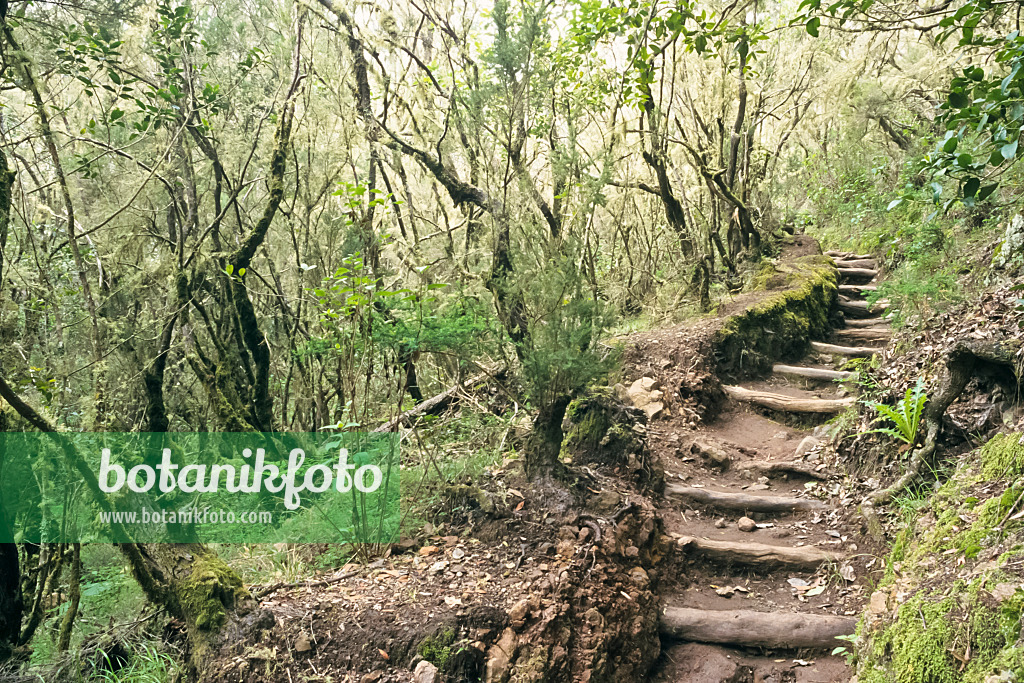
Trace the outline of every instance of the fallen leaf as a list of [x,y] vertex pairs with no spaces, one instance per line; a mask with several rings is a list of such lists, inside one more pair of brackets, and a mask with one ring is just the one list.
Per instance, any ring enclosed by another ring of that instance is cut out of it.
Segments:
[[385,650],[381,649],[378,648],[378,651],[382,657],[386,660],[389,660],[390,658],[388,654]]

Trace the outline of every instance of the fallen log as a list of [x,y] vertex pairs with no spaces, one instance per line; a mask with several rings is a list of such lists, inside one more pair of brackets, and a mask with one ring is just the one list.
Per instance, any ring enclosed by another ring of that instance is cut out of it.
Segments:
[[826,507],[821,501],[811,498],[799,498],[775,496],[757,496],[748,494],[713,491],[703,488],[687,487],[676,484],[668,484],[665,489],[665,495],[685,500],[692,504],[703,505],[717,509],[744,512],[769,512],[773,513],[822,510]]
[[430,398],[423,401],[413,408],[403,412],[394,418],[374,429],[373,433],[393,432],[401,425],[407,425],[411,421],[426,415],[437,414],[453,401],[458,393],[469,389],[474,385],[495,374],[490,371],[485,371]]
[[835,370],[777,364],[772,367],[773,373],[806,379],[829,381],[844,381],[852,379],[856,376],[856,372],[839,371]]
[[839,282],[845,284],[870,283],[877,275],[879,271],[872,269],[850,268],[838,268]]
[[861,347],[851,347],[811,341],[810,345],[813,350],[819,353],[835,355],[843,355],[853,357],[869,357],[880,353],[885,350],[881,348]]
[[869,328],[851,329],[838,330],[833,333],[838,341],[849,342],[869,341],[882,342],[886,342],[891,338],[892,334],[891,330],[887,328],[878,328],[873,327]]
[[857,301],[846,299],[840,297],[838,304],[839,309],[845,314],[856,317],[863,318],[878,314],[883,314],[887,311],[889,307],[887,303],[876,303],[871,305],[866,301]]
[[778,546],[746,541],[713,540],[704,538],[688,537],[677,538],[677,546],[681,551],[699,555],[702,559],[724,565],[739,565],[752,566],[765,570],[784,569],[814,571],[823,563],[838,562],[842,557],[836,553],[826,551],[814,546]]
[[860,258],[856,259],[835,260],[835,264],[837,268],[854,268],[877,269],[877,263],[875,259],[871,258]]
[[732,399],[750,403],[773,410],[794,413],[810,413],[829,414],[841,412],[856,402],[852,397],[837,399],[801,398],[786,395],[747,389],[739,386],[723,386],[725,393]]
[[857,624],[857,618],[818,614],[749,611],[743,610],[707,610],[673,607],[666,607],[660,619],[660,630],[663,635],[681,640],[773,649],[830,649],[845,643],[837,637],[853,635]]
[[769,461],[745,461],[736,465],[736,469],[754,471],[766,476],[782,474],[793,474],[821,480],[827,480],[829,474],[817,470],[812,464],[798,461],[781,461],[777,462]]

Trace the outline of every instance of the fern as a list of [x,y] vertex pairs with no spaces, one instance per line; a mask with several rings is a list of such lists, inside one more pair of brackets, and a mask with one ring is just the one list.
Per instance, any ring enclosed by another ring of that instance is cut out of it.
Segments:
[[882,427],[871,430],[864,433],[882,433],[913,446],[916,440],[924,408],[927,401],[927,395],[924,390],[923,381],[919,379],[913,387],[908,387],[903,398],[898,402],[895,408],[881,403],[873,402],[867,403],[879,413],[878,420],[887,419],[893,426]]

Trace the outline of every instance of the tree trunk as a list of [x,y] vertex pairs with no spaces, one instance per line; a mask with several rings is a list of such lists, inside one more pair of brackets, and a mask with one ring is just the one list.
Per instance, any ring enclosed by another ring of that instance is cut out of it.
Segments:
[[[17,545],[3,542],[0,546],[0,663],[4,662],[10,655],[17,642],[21,627],[23,608],[21,592],[21,577]],[[13,531],[4,511],[3,501],[0,499],[0,534],[7,538],[13,538]]]
[[562,395],[543,405],[533,423],[533,429],[525,445],[525,468],[527,476],[533,479],[551,477],[557,479],[564,469],[559,456],[563,439],[562,421],[571,398],[567,395]]

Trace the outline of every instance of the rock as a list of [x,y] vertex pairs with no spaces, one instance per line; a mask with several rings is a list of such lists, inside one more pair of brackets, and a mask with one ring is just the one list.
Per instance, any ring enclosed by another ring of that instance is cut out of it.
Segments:
[[414,679],[415,683],[439,683],[439,673],[437,667],[428,661],[422,660],[417,665],[414,671]]
[[800,459],[804,457],[817,447],[821,445],[821,441],[817,438],[813,436],[806,436],[797,447],[795,453],[795,458]]
[[1000,602],[1004,602],[1013,596],[1021,586],[1021,585],[1007,582],[996,585],[990,592],[993,597]]
[[726,528],[727,524],[726,520],[723,516],[714,522],[714,527],[721,529]]
[[738,519],[737,526],[740,531],[747,532],[752,532],[756,530],[756,524],[754,520],[745,516]]
[[882,615],[888,612],[888,594],[883,591],[876,591],[872,593],[869,602],[868,611],[872,614],[878,616]]
[[633,567],[629,573],[630,579],[635,583],[642,588],[646,587],[650,581],[648,574],[642,567]]
[[383,673],[379,671],[373,671],[375,672],[368,673],[362,676],[359,683],[377,683],[382,677]]
[[[663,412],[665,411],[665,407],[663,403],[659,401],[648,403],[642,408],[647,415],[648,419],[653,419],[659,416]],[[659,391],[654,393],[660,393]]]
[[313,649],[311,642],[305,633],[301,633],[296,640],[293,646],[296,652],[308,652]]
[[612,490],[605,489],[591,499],[591,505],[594,510],[598,512],[610,512],[618,508],[621,503],[622,498],[620,494]]
[[632,404],[632,400],[628,390],[622,383],[616,383],[613,387],[613,395],[620,401],[627,404]]
[[1024,218],[1020,215],[1015,215],[1006,229],[1002,243],[997,247],[995,256],[993,257],[992,264],[995,268],[1003,268],[1010,264],[1018,256],[1024,251]]
[[765,484],[756,484],[749,486],[747,490],[752,491],[762,491],[769,490],[769,485]]
[[506,628],[497,642],[488,649],[484,683],[504,683],[509,680],[510,670],[510,662],[515,650],[517,638],[512,628]]
[[529,610],[529,602],[526,598],[520,600],[512,606],[508,613],[510,620],[513,624],[524,622],[526,616]]

